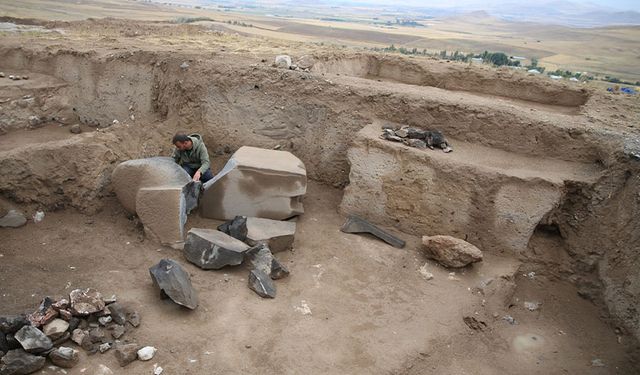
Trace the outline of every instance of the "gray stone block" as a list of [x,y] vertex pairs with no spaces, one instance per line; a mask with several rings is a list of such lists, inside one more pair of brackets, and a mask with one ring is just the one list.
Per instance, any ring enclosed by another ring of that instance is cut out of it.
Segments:
[[198,299],[196,291],[192,287],[189,274],[175,261],[171,259],[163,259],[157,264],[149,269],[151,277],[154,283],[162,292],[176,303],[191,309],[195,309],[198,305]]
[[270,277],[261,270],[253,269],[255,270],[251,270],[248,278],[249,288],[255,292],[255,293],[264,298],[275,298],[276,294],[276,289]]
[[30,374],[39,370],[45,365],[45,358],[43,357],[30,354],[21,349],[18,349],[10,351],[0,359],[1,364],[0,367],[0,374],[5,375],[23,375]]
[[15,334],[15,338],[20,344],[25,351],[36,354],[42,353],[52,348],[53,344],[51,340],[41,331],[37,328],[32,326],[24,326]]
[[187,233],[187,237],[184,248],[185,257],[194,264],[204,269],[219,269],[226,266],[238,265],[242,263],[244,257],[244,253],[249,249],[248,245],[220,231],[207,229],[193,228]]

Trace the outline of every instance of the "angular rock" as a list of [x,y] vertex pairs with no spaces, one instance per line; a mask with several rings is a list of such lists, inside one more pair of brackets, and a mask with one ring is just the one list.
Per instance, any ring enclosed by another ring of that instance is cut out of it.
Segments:
[[201,213],[203,217],[225,220],[230,220],[237,216],[257,217],[278,220],[286,219],[303,213],[302,198],[306,192],[307,180],[305,167],[302,161],[289,152],[256,148],[244,146],[234,153],[220,173],[203,185],[204,190],[200,204]]
[[157,350],[155,347],[149,346],[145,346],[137,351],[137,358],[143,361],[147,361],[153,358]]
[[137,359],[137,354],[139,347],[136,343],[132,343],[130,344],[120,345],[116,346],[115,352],[115,356],[120,366],[124,367]]
[[286,55],[279,55],[275,57],[275,66],[279,68],[289,69],[290,68],[292,64],[292,60],[290,56]]
[[189,274],[175,261],[170,259],[162,259],[158,264],[150,268],[149,272],[154,283],[162,292],[176,303],[191,309],[195,309],[198,305],[198,300],[196,291],[192,287]]
[[457,268],[466,266],[472,263],[481,261],[483,257],[482,252],[475,246],[461,239],[443,235],[435,236],[423,236],[422,241],[425,248],[425,252],[427,256],[435,260],[445,267]]
[[235,218],[226,222],[222,224],[217,227],[218,230],[229,235],[234,238],[244,242],[247,237],[247,216],[236,216]]
[[103,316],[98,319],[98,321],[101,326],[105,326],[112,321],[112,317],[108,315],[107,316]]
[[66,321],[61,319],[55,319],[43,326],[43,333],[52,340],[56,340],[64,335],[68,328],[70,324]]
[[30,324],[26,317],[22,315],[13,315],[11,316],[4,316],[0,317],[0,332],[5,334],[14,333],[21,329],[24,326]]
[[30,354],[21,349],[17,349],[15,350],[11,350],[0,359],[0,374],[5,375],[23,375],[30,374],[39,370],[45,365],[45,358],[43,357]]
[[111,343],[107,342],[108,343],[104,343],[100,345],[99,344],[99,349],[100,353],[103,353],[111,349],[112,345]]
[[82,343],[87,335],[88,337],[88,332],[81,329],[75,329],[72,333],[71,340],[78,345],[82,345]]
[[273,256],[268,246],[264,244],[260,244],[246,251],[246,258],[250,263],[253,269],[258,270],[262,272],[267,275],[271,275],[272,268]]
[[108,306],[110,310],[111,314],[111,317],[114,322],[120,325],[124,325],[126,321],[127,317],[127,314],[125,309],[123,306],[116,302],[114,302]]
[[303,55],[305,56],[300,57],[297,62],[297,66],[301,69],[311,69],[315,63],[316,62],[313,56],[307,55]]
[[71,333],[67,331],[68,332],[65,332],[58,338],[54,341],[52,342],[54,347],[58,346],[70,339],[71,335]]
[[79,353],[77,350],[67,347],[62,347],[53,350],[49,355],[49,358],[54,365],[64,368],[71,368],[78,364],[79,360]]
[[249,249],[248,245],[220,231],[208,229],[193,228],[187,233],[187,237],[184,248],[184,254],[187,260],[204,269],[219,269],[225,266],[232,265],[238,265],[242,263],[244,257],[244,253]]
[[123,336],[126,331],[124,326],[122,325],[117,325],[117,324],[111,327],[111,334],[114,339],[118,339]]
[[280,279],[287,277],[290,273],[289,270],[274,257],[272,260],[271,270],[270,277],[275,280]]
[[369,233],[375,236],[393,246],[399,248],[403,248],[406,242],[386,232],[378,227],[355,215],[350,215],[341,228],[341,231],[345,233]]
[[413,147],[421,149],[426,149],[427,147],[427,143],[424,141],[420,139],[410,139],[407,141],[407,145],[410,145],[408,146]]
[[35,327],[31,326],[24,326],[15,334],[15,338],[20,344],[25,351],[36,354],[42,353],[52,348],[53,344],[51,340],[41,331]]
[[245,240],[251,247],[261,243],[267,244],[272,253],[275,253],[291,249],[294,241],[294,237],[296,229],[296,223],[287,221],[279,221],[268,219],[249,217],[246,220],[247,235]]
[[89,331],[89,338],[92,343],[104,343],[106,338],[106,336],[103,330],[99,328],[94,328]]
[[398,137],[402,138],[406,138],[408,135],[408,128],[402,128],[400,129],[395,131],[395,135]]
[[73,317],[70,319],[69,320],[69,326],[68,330],[69,332],[73,332],[79,325],[80,323],[80,319]]
[[78,289],[71,291],[70,296],[71,310],[74,314],[83,316],[98,312],[105,308],[105,304],[100,293],[97,290],[90,288],[84,290]]
[[191,178],[172,158],[164,157],[156,157],[152,158],[131,160],[119,164],[114,170],[112,177],[114,189],[119,200],[126,210],[132,213],[137,213],[144,226],[146,234],[151,238],[163,244],[177,248],[182,248],[183,244],[184,226],[188,213],[195,207],[200,190],[200,183],[194,183]]
[[140,315],[137,311],[133,311],[127,314],[127,322],[128,322],[134,327],[138,327],[140,324],[141,319]]
[[62,309],[58,311],[61,318],[67,321],[70,321],[72,318],[73,320],[73,315],[70,311],[63,309]]
[[26,224],[27,220],[24,214],[17,210],[10,210],[0,218],[0,227],[11,227],[15,228],[20,227]]
[[276,294],[276,289],[271,279],[267,274],[260,270],[256,269],[250,271],[248,279],[248,284],[250,289],[260,296],[264,298],[275,298]]
[[48,323],[54,319],[59,315],[58,311],[53,306],[54,301],[50,297],[45,297],[41,302],[38,309],[27,317],[32,325],[38,327],[42,326]]
[[407,134],[408,138],[413,139],[417,139],[424,140],[426,137],[428,132],[429,131],[420,129],[412,128],[411,127],[407,129]]
[[10,351],[11,350],[18,349],[22,349],[22,347],[19,342],[15,339],[14,334],[8,333],[10,334],[6,334],[6,339],[7,345]]

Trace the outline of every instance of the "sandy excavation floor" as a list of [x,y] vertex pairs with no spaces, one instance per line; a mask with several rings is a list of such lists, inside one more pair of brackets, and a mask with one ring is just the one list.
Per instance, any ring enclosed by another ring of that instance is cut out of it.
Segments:
[[[118,373],[151,374],[155,362],[164,368],[166,374],[264,373],[309,374],[421,374],[430,373],[473,374],[517,373],[538,374],[629,374],[635,372],[613,330],[598,319],[596,307],[577,296],[575,289],[567,284],[518,274],[516,261],[487,255],[483,264],[452,275],[424,257],[419,248],[419,239],[403,235],[407,242],[406,249],[395,249],[369,236],[351,235],[338,231],[343,219],[337,212],[342,191],[311,183],[305,202],[306,213],[300,219],[293,252],[277,254],[292,272],[288,278],[277,281],[278,295],[274,300],[261,299],[246,287],[248,270],[244,266],[216,271],[204,271],[186,262],[180,252],[145,240],[115,199],[108,209],[92,217],[68,211],[47,214],[43,222],[16,229],[0,229],[2,241],[0,264],[0,315],[35,310],[42,296],[64,294],[75,288],[95,287],[106,295],[116,294],[120,302],[138,309],[142,316],[142,326],[123,337],[143,345],[152,345],[160,349],[151,362],[137,361],[121,370],[111,351],[87,357],[81,349],[81,362],[68,374],[92,374],[101,363]],[[164,257],[176,259],[189,271],[200,298],[200,306],[192,312],[165,300],[161,300],[149,277],[148,268]],[[519,282],[509,309],[484,304],[476,288],[484,280],[515,274]],[[470,329],[463,321],[464,316],[473,316],[488,325],[482,332]],[[190,216],[188,226],[213,227],[217,222]],[[542,309],[532,312],[523,309],[524,300],[542,301]],[[423,264],[435,277],[428,281],[419,273]],[[501,318],[511,314],[518,324],[512,325]],[[40,373],[62,373],[47,366]],[[600,359],[604,367],[591,366],[594,359]]]

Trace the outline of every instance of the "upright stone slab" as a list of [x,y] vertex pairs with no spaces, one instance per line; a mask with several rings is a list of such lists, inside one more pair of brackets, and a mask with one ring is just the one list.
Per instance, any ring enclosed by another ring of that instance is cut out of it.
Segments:
[[112,179],[115,191],[121,203],[129,212],[138,214],[145,228],[145,233],[153,239],[163,244],[177,248],[181,248],[183,244],[183,229],[186,222],[187,214],[196,206],[200,189],[200,183],[194,183],[190,177],[172,158],[164,157],[156,157],[152,158],[131,160],[119,164],[113,172]]
[[187,260],[204,269],[219,269],[225,266],[232,265],[238,265],[242,263],[245,252],[249,249],[248,245],[220,231],[208,229],[193,228],[188,232],[186,242],[184,248],[184,253]]
[[229,220],[237,216],[257,217],[278,220],[286,219],[303,213],[302,198],[306,192],[307,179],[305,166],[302,161],[289,152],[263,149],[245,146],[236,151],[220,173],[211,180],[204,184],[204,192],[200,204],[202,217],[224,220]]
[[196,291],[193,289],[189,274],[175,261],[171,259],[162,259],[159,263],[149,269],[150,275],[154,284],[160,289],[164,296],[171,298],[174,302],[190,309],[195,309],[198,305],[198,299]]

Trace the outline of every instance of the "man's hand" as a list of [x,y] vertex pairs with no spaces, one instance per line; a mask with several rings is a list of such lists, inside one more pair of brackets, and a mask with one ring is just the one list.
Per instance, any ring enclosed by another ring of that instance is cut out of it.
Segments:
[[193,177],[193,181],[199,181],[201,176],[201,172],[199,170],[197,171],[196,171]]

